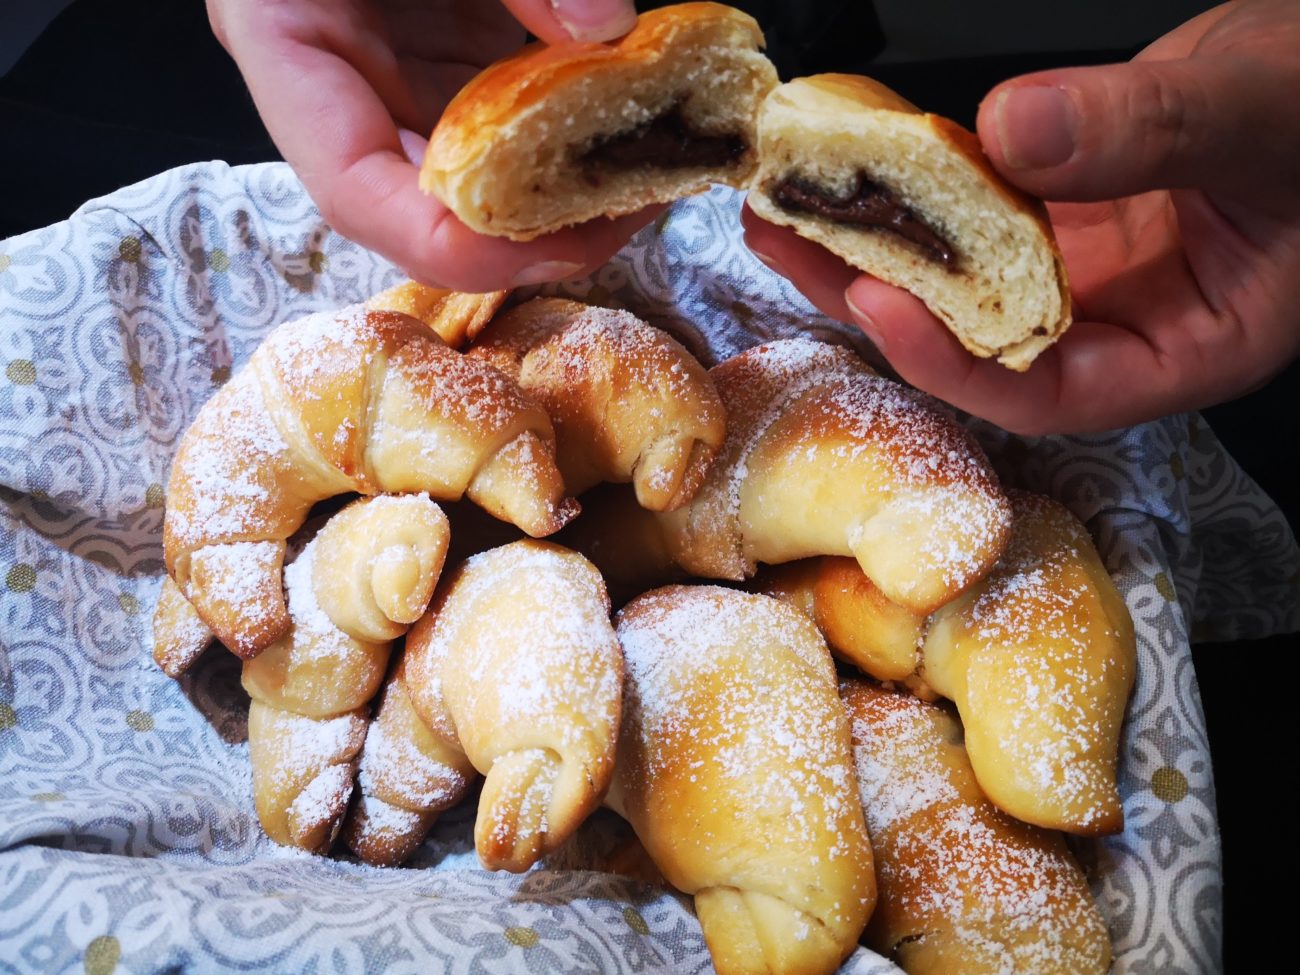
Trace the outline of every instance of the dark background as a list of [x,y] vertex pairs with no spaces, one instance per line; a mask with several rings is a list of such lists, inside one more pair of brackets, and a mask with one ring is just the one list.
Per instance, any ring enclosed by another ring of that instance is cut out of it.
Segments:
[[[0,81],[0,239],[62,220],[86,200],[183,163],[215,159],[241,164],[280,158],[256,115],[236,68],[211,36],[201,0],[76,0],[28,45],[53,5],[36,0],[4,0],[15,5],[0,10],[0,69],[18,57]],[[978,4],[967,0],[738,2],[760,19],[782,78],[831,70],[870,73],[926,109],[972,125],[979,100],[992,85],[1016,74],[1047,67],[1126,60],[1149,41],[1210,4],[1180,0],[1046,4],[1015,0]],[[1279,870],[1275,824],[1260,822],[1257,800],[1270,797],[1244,760],[1263,743],[1285,748],[1293,736],[1285,707],[1266,702],[1270,689],[1254,690],[1254,674],[1266,672],[1271,689],[1295,686],[1295,636],[1234,644],[1199,644],[1192,647],[1212,748],[1223,840],[1225,887],[1225,958],[1232,967],[1261,933],[1280,934],[1270,920],[1279,909],[1256,881]],[[1294,530],[1300,510],[1291,453],[1300,439],[1299,366],[1293,364],[1265,389],[1203,413],[1233,455],[1282,507]]]

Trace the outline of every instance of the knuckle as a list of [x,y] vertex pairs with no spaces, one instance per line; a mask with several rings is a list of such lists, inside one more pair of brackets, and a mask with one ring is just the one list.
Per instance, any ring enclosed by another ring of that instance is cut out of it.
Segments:
[[1188,159],[1196,147],[1197,133],[1195,120],[1205,116],[1204,92],[1189,76],[1166,63],[1158,66],[1134,65],[1137,70],[1134,82],[1126,87],[1124,97],[1127,116],[1132,124],[1137,150],[1151,168],[1162,171],[1176,168],[1181,161]]

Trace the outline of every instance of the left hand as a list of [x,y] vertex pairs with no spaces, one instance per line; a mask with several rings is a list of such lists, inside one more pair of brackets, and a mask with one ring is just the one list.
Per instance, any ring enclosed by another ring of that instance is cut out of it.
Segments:
[[488,291],[581,276],[605,262],[639,227],[654,217],[655,209],[615,219],[598,219],[526,242],[477,234],[465,227],[440,201],[418,189],[418,174],[427,139],[447,103],[475,73],[523,45],[526,29],[548,43],[607,40],[629,30],[636,22],[631,0],[236,0],[206,0],[215,35],[239,65],[266,128],[333,229],[392,261],[418,281],[465,291]]

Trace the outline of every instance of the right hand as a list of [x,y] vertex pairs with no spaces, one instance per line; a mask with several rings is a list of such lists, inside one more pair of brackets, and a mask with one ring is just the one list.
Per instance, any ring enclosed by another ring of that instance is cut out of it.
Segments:
[[1130,63],[1058,69],[1013,79],[994,89],[979,111],[978,132],[992,165],[1017,186],[1045,200],[1067,266],[1075,305],[1075,324],[1023,374],[968,354],[917,297],[857,271],[811,242],[745,213],[750,248],[791,280],[828,315],[860,326],[904,380],[970,413],[1022,435],[1108,430],[1225,401],[1258,388],[1300,354],[1300,178],[1300,5],[1293,0],[1242,0],[1207,11],[1156,41]]
[[629,31],[636,21],[632,0],[404,0],[206,0],[214,33],[239,66],[266,128],[328,222],[338,232],[394,262],[417,281],[464,291],[487,291],[582,276],[606,261],[650,217],[650,213],[594,221],[525,243],[483,236],[468,230],[444,205],[418,188],[417,176],[426,141],[448,101],[473,74],[522,45],[526,29],[545,42],[609,40]]

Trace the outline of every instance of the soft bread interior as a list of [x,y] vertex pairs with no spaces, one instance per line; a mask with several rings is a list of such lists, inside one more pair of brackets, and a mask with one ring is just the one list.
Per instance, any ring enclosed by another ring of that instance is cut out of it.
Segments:
[[[831,75],[796,80],[775,90],[765,101],[760,117],[760,168],[751,187],[750,205],[764,220],[793,227],[858,268],[918,295],[974,355],[995,356],[1011,368],[1024,369],[1069,324],[1069,301],[1061,262],[1037,205],[1002,184],[983,159],[974,136],[954,124],[923,113],[888,90],[864,78]],[[884,189],[949,244],[956,258],[952,269],[893,232],[859,226],[781,206],[771,195],[783,180],[793,178],[842,200],[854,194],[860,175]]]
[[[477,159],[440,152],[436,132],[422,176],[422,187],[439,195],[473,230],[522,240],[597,217],[631,213],[655,202],[667,202],[704,189],[715,181],[743,187],[756,168],[756,115],[762,99],[777,81],[773,66],[758,50],[759,34],[747,17],[700,17],[648,24],[658,35],[656,42],[599,51],[594,64],[578,63],[566,71],[553,70],[548,81],[537,75],[538,94],[521,91],[512,111],[477,146]],[[645,153],[625,146],[618,163],[600,162],[600,147],[618,139],[630,143],[660,119],[679,134],[733,140],[739,150],[731,159],[704,165],[661,164],[647,142]],[[460,150],[475,144],[461,139]]]

